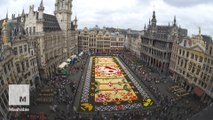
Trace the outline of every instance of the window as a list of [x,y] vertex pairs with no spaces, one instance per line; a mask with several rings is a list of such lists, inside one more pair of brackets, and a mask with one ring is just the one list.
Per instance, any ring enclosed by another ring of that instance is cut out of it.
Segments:
[[0,77],[0,82],[2,87],[4,85],[4,81],[2,77]]
[[203,61],[203,57],[201,55],[199,58],[199,62],[202,62]]
[[179,49],[179,53],[181,56],[181,49]]
[[186,68],[187,64],[187,60],[185,60],[185,63],[184,68]]
[[209,69],[209,73],[211,73],[212,68],[210,66]]
[[29,63],[30,62],[26,61],[26,67],[29,68]]
[[196,83],[197,82],[197,78],[194,78],[194,82]]
[[195,54],[191,53],[191,59],[194,59],[194,55]]
[[33,27],[33,32],[35,35],[35,27]]
[[188,70],[190,71],[192,67],[192,62],[190,62],[189,65]]
[[32,32],[31,26],[30,29],[29,34],[33,33]]
[[183,64],[183,60],[181,60],[181,65],[180,65],[182,68]]
[[27,52],[27,45],[24,45],[24,52]]
[[193,65],[192,72],[193,74],[195,71],[195,67]]
[[195,60],[197,61],[198,60],[198,56],[196,54],[195,56]]
[[10,67],[10,62],[8,65],[8,69],[10,72],[11,65]]
[[203,64],[203,70],[205,70],[205,64]]
[[204,62],[207,62],[207,58],[206,59],[205,57]]
[[16,64],[17,72],[20,73],[20,68],[19,64]]
[[188,59],[189,53],[189,52],[187,52],[186,56]]
[[4,67],[5,74],[7,74],[7,70],[5,64]]
[[22,46],[19,46],[19,51],[21,55],[23,53]]
[[28,35],[29,30],[28,32],[28,28],[26,28],[26,32]]
[[17,55],[17,47],[13,47],[15,48],[13,50],[15,55]]
[[196,75],[199,75],[201,68],[201,66],[199,64],[197,70]]
[[22,64],[22,70],[24,71],[25,70],[25,66],[23,61],[21,64]]

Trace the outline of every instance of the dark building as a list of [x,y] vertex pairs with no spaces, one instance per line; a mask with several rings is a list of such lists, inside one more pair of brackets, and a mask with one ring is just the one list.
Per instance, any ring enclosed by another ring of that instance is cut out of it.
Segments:
[[144,31],[144,35],[142,35],[141,40],[142,38],[141,49],[141,56],[140,54],[142,61],[143,61],[149,66],[150,66],[155,69],[161,73],[167,73],[168,71],[169,64],[170,60],[172,46],[174,41],[176,40],[180,40],[184,37],[187,36],[187,30],[185,29],[183,29],[177,26],[176,21],[176,17],[174,17],[174,20],[172,25],[157,25],[157,20],[155,15],[155,11],[153,11],[153,14],[151,22],[150,19],[147,28],[145,24]]

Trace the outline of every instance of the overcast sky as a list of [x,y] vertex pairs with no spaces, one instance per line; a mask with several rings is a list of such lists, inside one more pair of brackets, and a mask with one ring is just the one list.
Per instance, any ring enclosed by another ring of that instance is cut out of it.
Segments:
[[[167,25],[172,22],[175,14],[177,18],[177,23],[182,27],[188,29],[189,35],[198,33],[198,28],[200,25],[203,34],[205,34],[213,36],[213,0],[73,0],[73,14],[72,18],[73,20],[75,15],[76,17],[77,15],[79,28],[81,29],[85,27],[93,27],[97,25],[101,27],[105,26],[109,27],[124,28],[129,28],[138,30],[142,30],[144,28],[144,24],[147,24],[149,20],[152,16],[152,11],[154,10],[156,11],[157,25]],[[41,0],[1,0],[0,7],[0,19],[4,18],[8,9],[10,19],[12,13],[21,14],[23,7],[27,13],[29,10],[29,6],[34,4],[36,11]],[[44,0],[45,9],[45,13],[53,14],[54,8],[55,0]]]

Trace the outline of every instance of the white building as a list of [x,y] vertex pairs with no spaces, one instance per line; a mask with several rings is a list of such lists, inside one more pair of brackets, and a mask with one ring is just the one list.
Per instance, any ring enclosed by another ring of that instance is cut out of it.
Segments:
[[141,42],[141,35],[144,33],[140,31],[134,31],[130,29],[128,29],[127,32],[125,42],[125,48],[128,50],[134,55],[138,58],[140,58]]

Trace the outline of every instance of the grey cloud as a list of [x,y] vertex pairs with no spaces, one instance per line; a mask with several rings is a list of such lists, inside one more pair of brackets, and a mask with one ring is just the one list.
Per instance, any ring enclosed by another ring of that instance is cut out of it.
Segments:
[[209,4],[209,3],[213,4],[213,0],[163,0],[164,2],[170,5],[177,7],[189,7],[201,4]]

